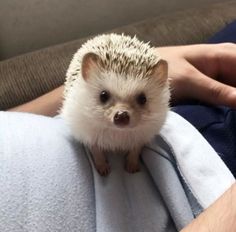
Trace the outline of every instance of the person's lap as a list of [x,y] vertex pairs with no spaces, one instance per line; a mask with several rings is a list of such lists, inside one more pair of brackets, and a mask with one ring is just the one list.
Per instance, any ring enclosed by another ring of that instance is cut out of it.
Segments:
[[[172,144],[177,153],[171,151],[167,144],[161,145],[162,141],[155,139],[152,147],[144,149],[142,156],[143,160],[141,173],[129,174],[124,170],[123,157],[114,155],[109,156],[112,168],[111,174],[107,177],[100,177],[89,160],[86,149],[72,138],[68,129],[60,118],[52,118],[22,113],[0,112],[0,136],[1,140],[0,157],[0,220],[0,231],[84,231],[161,231],[177,231],[188,223],[204,208],[217,198],[234,180],[229,172],[208,144],[203,140],[195,129],[184,120],[173,113],[169,115],[167,125],[164,131],[165,136],[174,139]],[[196,159],[201,160],[205,153],[209,155],[203,159],[210,161],[200,165],[199,161],[191,162]],[[219,173],[209,165],[212,161],[223,171]],[[195,195],[189,189],[200,189],[201,191]],[[216,182],[221,183],[217,189],[212,189]],[[189,134],[189,140],[182,140],[185,136],[185,132]],[[202,169],[206,170],[204,175],[200,177]],[[211,193],[206,196],[203,191],[209,192],[211,188]],[[176,167],[180,165],[180,173]],[[200,149],[200,156],[197,154]],[[193,174],[192,169],[196,170]],[[197,202],[201,202],[202,206]]]

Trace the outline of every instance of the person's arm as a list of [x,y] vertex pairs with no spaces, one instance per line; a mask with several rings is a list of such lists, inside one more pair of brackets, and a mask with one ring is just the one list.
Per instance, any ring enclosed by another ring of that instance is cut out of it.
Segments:
[[9,109],[7,110],[9,111],[22,112],[26,112],[48,116],[55,116],[60,108],[62,103],[63,96],[63,92],[64,86],[60,86],[52,91],[36,99],[22,105]]
[[186,227],[180,232],[235,232],[236,230],[236,184],[233,184],[230,189],[223,194],[218,200],[202,213]]

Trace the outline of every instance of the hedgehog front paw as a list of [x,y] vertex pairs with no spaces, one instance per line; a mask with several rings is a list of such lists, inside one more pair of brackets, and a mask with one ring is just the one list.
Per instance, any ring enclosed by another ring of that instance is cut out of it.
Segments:
[[110,166],[107,160],[106,159],[104,152],[97,146],[95,145],[91,147],[91,151],[94,162],[94,164],[98,172],[101,176],[107,176],[110,172]]
[[140,171],[139,160],[139,156],[141,152],[141,148],[140,147],[136,147],[136,148],[130,151],[129,152],[126,158],[126,162],[125,167],[126,171],[130,173],[135,173],[139,171]]
[[131,173],[135,173],[140,171],[139,163],[135,162],[131,162],[127,160],[126,162],[125,169],[127,172]]
[[101,176],[107,176],[110,172],[111,168],[110,170],[110,166],[108,162],[103,162],[105,163],[97,164],[95,165],[98,172]]

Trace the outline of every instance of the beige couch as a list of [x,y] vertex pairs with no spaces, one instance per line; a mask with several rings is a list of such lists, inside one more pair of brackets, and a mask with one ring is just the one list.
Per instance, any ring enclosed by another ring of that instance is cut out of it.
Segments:
[[[64,82],[66,70],[68,66],[73,54],[87,38],[85,38],[50,47],[6,60],[0,62],[0,110],[4,110],[10,107],[26,102],[39,96],[47,92],[60,85]],[[150,18],[140,22],[122,27],[112,30],[113,32],[122,33],[133,35],[137,35],[141,40],[150,41],[152,45],[156,46],[201,43],[206,42],[209,37],[227,24],[236,19],[236,2],[225,2],[208,6],[186,10],[159,17]]]

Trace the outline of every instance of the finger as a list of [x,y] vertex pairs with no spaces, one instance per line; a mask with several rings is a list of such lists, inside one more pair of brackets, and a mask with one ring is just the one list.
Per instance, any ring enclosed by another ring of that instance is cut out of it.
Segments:
[[217,61],[218,65],[218,74],[219,78],[218,79],[226,84],[229,84],[236,87],[236,45],[231,43],[225,43],[221,44],[221,49],[217,49],[219,50],[216,56]]
[[199,70],[206,75],[218,80],[223,83],[231,85],[236,87],[236,44],[230,43],[222,43],[218,44],[205,44],[190,46],[185,46],[186,51],[185,52],[185,56],[186,60]]
[[236,89],[233,87],[219,82],[207,76],[195,69],[195,71],[193,68],[193,72],[190,78],[187,78],[187,80],[185,84],[185,88],[186,90],[185,94],[191,98],[201,100],[201,101],[215,105],[223,105],[231,107],[236,108]]

